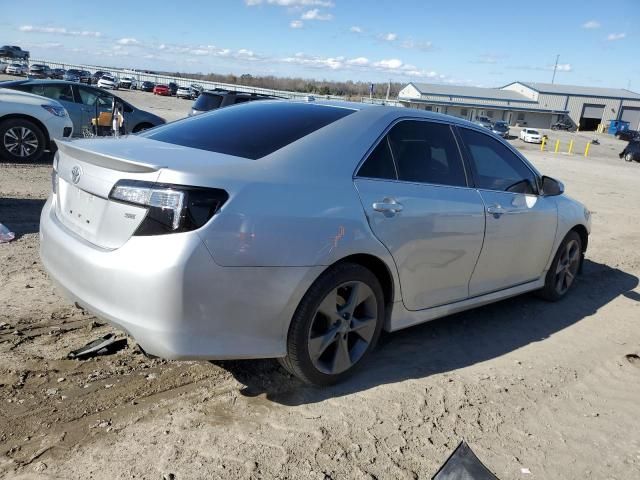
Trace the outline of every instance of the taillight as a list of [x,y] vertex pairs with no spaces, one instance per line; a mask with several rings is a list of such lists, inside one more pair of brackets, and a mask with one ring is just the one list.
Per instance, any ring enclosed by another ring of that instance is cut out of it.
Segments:
[[112,188],[109,199],[148,208],[146,216],[133,235],[144,236],[191,231],[201,227],[212,217],[216,214],[229,197],[226,191],[218,189],[154,183],[150,182],[130,180],[121,180]]

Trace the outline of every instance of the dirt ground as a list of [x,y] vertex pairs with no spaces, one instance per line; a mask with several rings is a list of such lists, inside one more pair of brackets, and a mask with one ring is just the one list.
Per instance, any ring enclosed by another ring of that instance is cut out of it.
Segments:
[[[0,221],[17,233],[17,239],[0,247],[0,477],[16,479],[73,478],[109,479],[312,478],[355,478],[359,479],[430,478],[462,438],[466,439],[483,462],[502,479],[640,479],[640,216],[640,164],[627,164],[616,157],[623,143],[599,134],[558,134],[565,141],[574,136],[583,152],[586,142],[597,135],[602,145],[593,146],[590,157],[539,152],[539,147],[513,140],[542,171],[565,181],[567,193],[584,202],[593,212],[593,229],[583,275],[569,297],[558,303],[546,303],[530,294],[384,336],[377,351],[360,375],[337,387],[319,389],[303,386],[272,361],[202,362],[174,362],[146,358],[129,338],[127,347],[113,354],[89,360],[68,360],[67,353],[102,335],[117,331],[97,318],[76,309],[55,291],[43,270],[38,255],[38,216],[49,190],[50,165],[0,164]],[[187,112],[191,102],[126,91],[134,104],[177,116]]]

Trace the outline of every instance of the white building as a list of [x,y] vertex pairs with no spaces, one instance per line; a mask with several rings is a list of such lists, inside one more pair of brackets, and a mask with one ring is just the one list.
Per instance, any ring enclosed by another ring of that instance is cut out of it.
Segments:
[[572,122],[583,130],[595,130],[600,123],[606,124],[611,120],[625,120],[630,122],[632,129],[640,129],[640,95],[629,90],[526,82],[514,82],[500,88],[487,88],[415,83],[410,83],[399,92],[398,101],[406,106],[443,113],[467,119],[472,121],[479,117],[487,117],[493,120],[504,120],[510,124],[540,128],[548,128],[555,122],[564,117],[570,118]]

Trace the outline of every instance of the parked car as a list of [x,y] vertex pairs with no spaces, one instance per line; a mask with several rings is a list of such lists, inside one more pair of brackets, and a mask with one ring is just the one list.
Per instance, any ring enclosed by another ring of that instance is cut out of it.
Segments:
[[119,87],[125,89],[137,89],[138,85],[137,81],[134,77],[130,76],[123,76],[122,78],[121,76],[119,83]]
[[175,96],[177,92],[178,88],[178,86],[176,83],[172,82],[171,81],[168,85],[168,86],[170,93],[171,96]]
[[482,126],[488,129],[491,129],[492,125],[492,121],[488,117],[482,116],[478,116],[474,121],[474,123],[480,126]]
[[66,70],[65,70],[61,68],[55,68],[50,70],[50,78],[62,80],[65,74],[66,74]]
[[190,87],[182,86],[177,89],[176,96],[178,98],[192,99],[194,94],[193,90]]
[[551,129],[554,130],[560,130],[571,131],[575,129],[575,125],[573,123],[570,119],[564,118],[553,124],[552,123]]
[[101,76],[97,83],[97,87],[106,89],[117,90],[119,85],[119,79],[111,75],[106,74]]
[[25,61],[29,59],[29,52],[23,50],[18,46],[10,46],[6,45],[1,47],[0,48],[0,57],[11,59],[20,59]]
[[45,79],[50,77],[50,69],[47,65],[41,64],[33,64],[29,67],[28,74],[30,78]]
[[203,86],[199,84],[191,84],[190,87],[193,93],[193,97],[194,99],[198,97],[200,93],[204,90]]
[[67,81],[71,81],[79,83],[84,83],[89,84],[91,80],[91,73],[85,70],[75,69],[68,69],[65,73],[62,79]]
[[623,131],[619,131],[615,136],[619,139],[628,142],[636,139],[640,139],[640,133],[639,131],[631,130],[627,130]]
[[590,213],[580,203],[564,195],[562,183],[539,173],[516,148],[487,130],[449,116],[417,110],[339,102],[260,101],[200,115],[119,140],[82,140],[62,143],[54,167],[54,190],[44,207],[40,223],[41,260],[50,277],[73,302],[131,334],[147,353],[173,359],[257,358],[276,357],[292,373],[306,382],[324,385],[342,381],[359,366],[375,346],[382,328],[392,331],[537,289],[542,297],[554,301],[566,296],[579,273],[590,230]]
[[28,67],[26,65],[19,63],[12,63],[6,67],[6,74],[13,75],[23,76],[24,74],[25,76],[28,71]]
[[110,72],[102,71],[95,71],[91,77],[90,85],[91,84],[97,84],[100,79],[101,79],[103,75],[111,75],[111,73]]
[[0,73],[6,73],[6,69],[10,63],[4,59],[0,59]]
[[159,84],[154,86],[153,91],[154,95],[168,96],[172,95],[168,86],[163,84]]
[[640,162],[640,138],[637,138],[630,141],[625,148],[619,155],[620,158],[624,158],[624,160],[628,162],[635,161]]
[[143,81],[140,86],[140,90],[146,92],[152,92],[154,89],[155,85],[153,82],[147,81]]
[[68,112],[73,122],[75,136],[83,136],[83,130],[89,128],[92,119],[96,117],[101,112],[111,112],[114,100],[122,104],[124,108],[125,133],[134,133],[166,123],[164,119],[152,113],[140,109],[107,91],[92,86],[80,84],[73,82],[54,80],[19,80],[15,81],[3,82],[1,87],[32,93],[56,100],[62,104]]
[[510,132],[509,125],[507,122],[503,121],[496,121],[492,126],[491,128],[492,132],[504,138],[508,138]]
[[34,95],[4,88],[0,88],[0,158],[12,161],[25,161],[30,162],[37,161],[45,151],[54,148],[52,141],[70,137],[73,131],[73,125],[65,109],[60,103]]
[[529,143],[542,143],[542,136],[539,131],[529,128],[523,128],[520,133],[519,138],[523,141]]
[[197,98],[192,106],[189,116],[194,116],[212,110],[232,105],[259,100],[272,100],[276,97],[260,94],[240,92],[217,89],[210,91],[202,91]]

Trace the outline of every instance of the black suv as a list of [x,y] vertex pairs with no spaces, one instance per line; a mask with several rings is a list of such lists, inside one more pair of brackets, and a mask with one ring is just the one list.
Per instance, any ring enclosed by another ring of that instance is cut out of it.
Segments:
[[560,120],[552,125],[551,128],[553,130],[562,130],[571,131],[575,129],[574,125],[570,120],[565,118],[565,119]]
[[619,155],[620,158],[624,158],[624,160],[628,162],[635,161],[640,162],[640,138],[636,138],[638,139],[631,140],[625,148]]
[[241,92],[219,89],[202,91],[192,106],[189,116],[194,116],[212,110],[241,103],[258,100],[270,100],[277,99],[277,97],[261,94]]
[[0,47],[0,57],[3,57],[11,59],[18,59],[29,60],[29,52],[23,50],[18,46],[10,46],[7,45]]
[[620,131],[615,134],[615,136],[621,140],[626,141],[631,141],[640,139],[640,133],[639,131],[631,130],[626,130],[624,131]]

